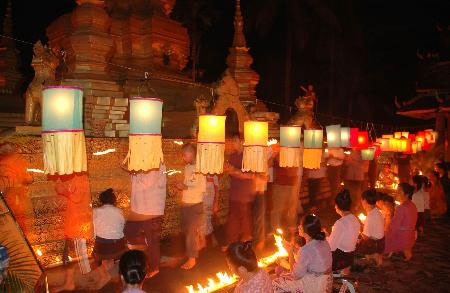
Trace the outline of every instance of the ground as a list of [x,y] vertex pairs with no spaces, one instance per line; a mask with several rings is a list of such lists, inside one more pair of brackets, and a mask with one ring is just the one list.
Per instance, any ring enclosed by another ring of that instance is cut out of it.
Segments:
[[[383,267],[379,269],[367,264],[364,259],[360,259],[348,279],[357,284],[357,292],[365,293],[380,292],[406,292],[410,293],[419,292],[430,292],[437,293],[450,292],[450,223],[439,219],[435,219],[426,226],[425,235],[419,238],[415,246],[413,259],[408,263],[404,262],[402,256],[395,255],[384,263]],[[162,269],[157,276],[145,282],[144,289],[148,292],[157,293],[187,292],[184,286],[200,282],[205,285],[208,277],[213,277],[217,271],[228,271],[224,256],[219,248],[208,248],[201,253],[198,266],[190,271],[185,271],[176,267],[172,268],[168,267]],[[176,257],[182,255],[182,239],[177,238],[162,244],[164,254]],[[114,283],[110,282],[99,291],[86,291],[78,290],[78,292],[122,292],[118,282]],[[319,213],[324,220],[324,226],[330,226],[337,216],[331,211]],[[274,247],[268,247],[268,253]],[[175,262],[182,259],[174,258]]]

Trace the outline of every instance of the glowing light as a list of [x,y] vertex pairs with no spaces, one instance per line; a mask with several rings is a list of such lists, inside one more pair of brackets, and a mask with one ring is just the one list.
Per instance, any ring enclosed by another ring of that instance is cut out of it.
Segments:
[[344,186],[345,185],[344,182],[340,182],[342,183],[339,185]]
[[360,213],[358,217],[361,222],[365,221],[366,220],[366,216],[362,213]]
[[93,153],[93,155],[98,156],[103,155],[114,152],[117,150],[113,148],[114,149],[108,149],[104,151],[101,151]]
[[179,170],[173,169],[171,169],[164,172],[164,174],[167,174],[169,176],[176,175],[174,174],[183,173]]
[[402,204],[398,201],[395,201],[396,206],[397,205],[398,205]]
[[40,258],[43,254],[42,251],[40,249],[36,249],[36,253]]
[[278,143],[277,139],[270,139],[267,144],[269,146],[274,145]]
[[68,256],[68,260],[71,261],[72,261],[72,257],[70,256]]
[[181,141],[179,141],[175,140],[174,143],[178,145],[182,145],[185,144]]
[[351,151],[345,151],[344,154],[349,155],[351,154]]
[[38,173],[46,173],[44,171],[39,169],[27,168],[28,173],[29,172]]
[[[199,282],[195,288],[193,285],[185,286],[185,287],[189,293],[204,293],[213,292],[229,286],[238,281],[238,277],[235,275],[228,275],[225,271],[225,273],[219,271],[216,275],[218,282],[211,278],[207,278],[208,284],[204,288]],[[258,261],[258,267],[266,267],[271,264],[275,262],[279,258],[288,256],[288,252],[286,250],[283,245],[283,239],[281,235],[274,235],[275,243],[278,250],[273,254],[267,257],[263,258]],[[276,229],[277,233],[281,234],[284,232],[280,229]]]
[[423,175],[423,172],[421,171],[419,171],[419,175]]
[[59,95],[54,101],[53,105],[53,109],[55,113],[57,113],[62,116],[63,116],[67,113],[70,108],[70,97],[65,96],[63,95]]
[[327,153],[329,152],[328,149],[325,149],[324,152]]

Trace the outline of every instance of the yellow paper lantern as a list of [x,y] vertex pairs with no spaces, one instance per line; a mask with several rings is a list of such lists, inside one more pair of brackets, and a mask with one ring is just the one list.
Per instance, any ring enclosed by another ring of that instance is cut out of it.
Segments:
[[394,138],[399,139],[402,137],[402,132],[395,132],[394,134]]
[[258,121],[245,121],[244,124],[244,148],[242,170],[245,172],[249,171],[254,172],[266,172],[267,170],[268,149],[267,145],[268,141],[268,122]]
[[303,157],[303,166],[304,168],[313,169],[319,169],[321,168],[322,154],[322,149],[306,149],[305,147]]
[[382,135],[382,138],[390,139],[394,137],[393,135]]
[[163,100],[162,99],[138,97],[132,97],[130,100],[130,119],[129,142],[129,151],[124,161],[128,166],[128,170],[133,171],[146,171],[159,168],[161,163],[163,162],[162,143],[161,129]]
[[197,145],[196,168],[197,172],[200,172],[204,174],[219,174],[223,172],[224,155],[225,147],[225,124],[226,116],[206,115],[201,115],[199,118],[199,129]]
[[87,164],[85,139],[82,122],[83,104],[83,92],[80,87],[64,86],[53,86],[44,88],[43,92],[42,115],[42,134],[44,158],[44,167],[45,173],[53,175],[56,174],[63,175],[87,171]]
[[409,138],[409,132],[402,132],[402,137],[405,138]]
[[390,139],[386,138],[381,138],[380,140],[379,138],[380,147],[381,151],[385,152],[389,152],[390,150],[390,143],[389,145]]
[[301,155],[301,126],[281,126],[280,129],[280,146],[279,163],[280,167],[300,167]]

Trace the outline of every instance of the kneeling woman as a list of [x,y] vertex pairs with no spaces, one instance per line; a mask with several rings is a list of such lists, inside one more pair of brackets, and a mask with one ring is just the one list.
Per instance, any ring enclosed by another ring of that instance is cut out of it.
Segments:
[[336,221],[332,228],[332,232],[328,240],[332,251],[333,263],[333,271],[346,269],[347,270],[352,266],[357,242],[360,231],[360,222],[350,211],[352,201],[348,190],[344,190],[336,196],[335,203],[335,211],[342,217]]
[[226,258],[232,272],[240,277],[240,281],[235,288],[234,293],[251,293],[256,292],[265,293],[269,293],[273,292],[271,279],[267,272],[263,269],[258,268],[256,256],[252,248],[252,244],[250,241],[243,243],[239,241],[230,244],[226,252]]
[[306,239],[306,244],[299,250],[294,258],[293,247],[290,249],[289,258],[291,270],[291,274],[279,278],[273,281],[274,292],[293,292],[316,293],[327,293],[332,291],[332,277],[331,273],[332,265],[332,256],[330,247],[322,230],[319,218],[314,215],[308,215],[302,220],[302,224],[298,229],[299,235]]
[[102,192],[99,197],[101,207],[95,208],[93,211],[93,218],[95,239],[94,254],[97,261],[102,264],[103,270],[100,271],[105,279],[109,278],[108,271],[113,265],[114,261],[120,259],[120,256],[127,250],[123,232],[125,221],[122,210],[116,207],[116,197],[112,188],[110,188]]

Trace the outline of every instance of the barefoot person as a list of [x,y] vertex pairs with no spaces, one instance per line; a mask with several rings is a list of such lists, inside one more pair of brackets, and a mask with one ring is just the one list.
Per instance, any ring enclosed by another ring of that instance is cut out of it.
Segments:
[[203,225],[204,221],[203,200],[206,189],[206,176],[196,172],[195,162],[196,154],[196,149],[195,145],[189,143],[184,145],[183,144],[182,153],[183,161],[186,163],[184,171],[184,181],[177,184],[177,188],[182,190],[181,214],[182,226],[186,239],[186,255],[188,259],[180,268],[187,270],[193,268],[196,264],[196,260],[199,254],[199,250],[204,246],[204,238]]
[[229,266],[232,272],[240,277],[240,280],[233,293],[269,293],[273,292],[272,287],[272,283],[269,274],[263,269],[259,269],[255,253],[252,249],[252,244],[250,241],[245,243],[238,241],[229,245],[226,252],[226,258]]
[[345,189],[337,195],[335,201],[335,211],[342,217],[336,221],[332,228],[332,232],[328,239],[332,251],[333,261],[333,271],[347,269],[353,264],[355,250],[358,237],[360,230],[360,222],[350,211],[352,204],[351,196],[348,190]]
[[137,250],[131,250],[122,255],[120,259],[119,267],[119,271],[124,288],[123,293],[146,293],[142,290],[142,286],[146,276],[147,272],[147,267],[146,258],[145,254],[141,251]]
[[160,255],[160,238],[166,199],[166,168],[164,164],[161,164],[159,169],[151,170],[147,172],[140,172],[131,174],[131,209],[128,215],[124,230],[127,240],[131,246],[137,249],[139,247],[147,251],[147,256],[149,259],[149,269],[147,277],[151,277],[155,275],[159,272]]
[[366,218],[363,222],[364,226],[361,238],[357,245],[357,252],[366,255],[367,258],[373,258],[379,267],[382,263],[382,254],[384,251],[385,242],[384,235],[384,219],[382,214],[376,206],[378,195],[375,189],[366,190],[362,195],[362,205],[366,213]]
[[390,227],[386,234],[385,253],[403,252],[406,261],[410,260],[412,256],[412,249],[416,240],[416,235],[417,209],[413,202],[409,198],[413,194],[414,189],[409,183],[399,183],[396,199],[400,204],[396,209]]
[[123,232],[125,221],[122,210],[116,207],[116,196],[114,193],[113,189],[109,188],[100,194],[99,199],[101,206],[93,210],[93,219],[95,243],[93,252],[96,260],[103,267],[100,271],[103,279],[107,282],[110,277],[108,270],[112,268],[114,261],[119,259],[126,249],[126,243]]
[[294,245],[289,247],[289,261],[291,269],[289,274],[275,279],[273,283],[274,292],[298,292],[309,293],[313,292],[320,293],[326,293],[331,292],[332,284],[332,257],[330,245],[326,240],[325,234],[322,230],[320,219],[316,216],[312,214],[304,217],[300,226],[298,226],[298,234],[306,240],[306,244],[296,251]]

